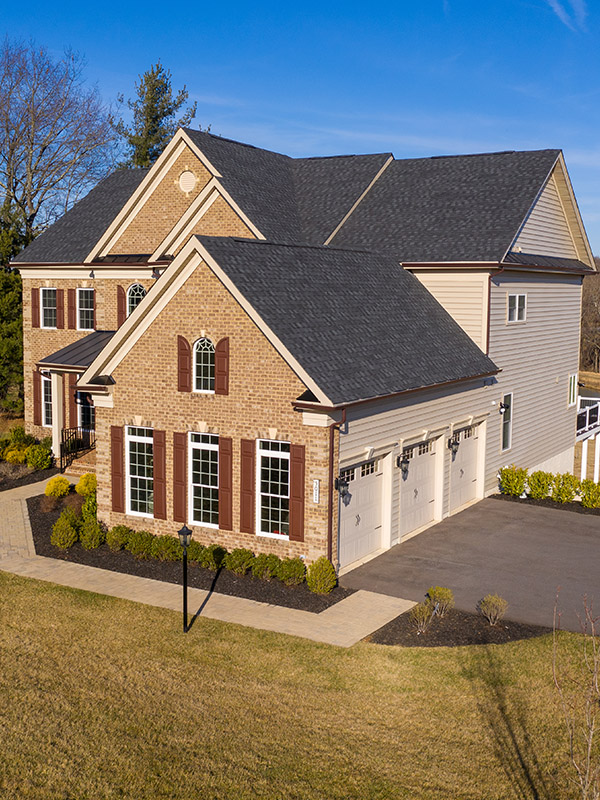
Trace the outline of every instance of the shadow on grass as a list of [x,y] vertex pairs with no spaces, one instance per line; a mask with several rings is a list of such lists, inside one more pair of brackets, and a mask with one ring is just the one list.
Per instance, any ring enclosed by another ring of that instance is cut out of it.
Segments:
[[537,754],[541,744],[536,745],[530,734],[531,723],[527,713],[527,704],[518,693],[508,693],[507,688],[513,681],[507,669],[490,647],[481,648],[481,658],[464,666],[463,674],[473,685],[479,712],[497,758],[509,780],[515,796],[521,800],[557,800],[559,796],[557,788],[545,772],[544,764],[540,762]]
[[198,617],[200,617],[203,610],[207,604],[211,596],[214,591],[218,578],[223,568],[220,565],[215,574],[210,587],[207,592],[206,596],[202,603],[194,614],[192,618],[187,627],[188,632],[190,631],[195,622]]

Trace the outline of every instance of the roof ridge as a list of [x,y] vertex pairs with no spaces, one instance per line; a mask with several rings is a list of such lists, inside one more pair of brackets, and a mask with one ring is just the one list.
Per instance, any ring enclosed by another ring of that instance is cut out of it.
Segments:
[[261,245],[290,248],[315,250],[331,252],[338,252],[364,254],[368,254],[397,260],[394,255],[376,250],[341,247],[334,247],[327,245],[314,245],[306,243],[280,242],[239,237],[223,236],[197,236],[201,241],[205,239],[224,241],[232,241],[243,244]]

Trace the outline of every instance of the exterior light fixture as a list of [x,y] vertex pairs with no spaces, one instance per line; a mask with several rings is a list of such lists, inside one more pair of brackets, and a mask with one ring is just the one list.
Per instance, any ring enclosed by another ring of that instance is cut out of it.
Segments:
[[187,591],[187,549],[190,544],[192,537],[192,531],[184,524],[182,528],[178,532],[179,540],[183,550],[183,633],[188,633],[188,614]]
[[458,451],[459,447],[459,440],[454,437],[450,437],[448,440],[448,449],[450,449],[453,457],[454,456],[455,456]]
[[499,404],[499,412],[500,414],[504,414],[505,413],[507,409],[507,405],[505,403],[501,402]]
[[154,268],[151,276],[154,280],[158,280],[161,276],[161,274],[157,268]]
[[404,452],[401,456],[398,456],[396,461],[397,467],[401,469],[403,477],[404,475],[405,477],[408,473],[410,461],[408,454]]
[[349,491],[348,486],[349,486],[348,481],[341,477],[335,478],[335,488],[339,493],[342,498],[348,495]]

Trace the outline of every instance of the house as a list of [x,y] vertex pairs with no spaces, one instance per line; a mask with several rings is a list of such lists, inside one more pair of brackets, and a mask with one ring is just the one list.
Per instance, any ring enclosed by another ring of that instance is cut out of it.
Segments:
[[186,521],[198,540],[313,560],[324,554],[342,571],[497,490],[497,470],[506,463],[561,472],[573,469],[581,282],[595,266],[561,151],[551,150],[398,160],[392,154],[296,159],[201,132],[180,129],[151,170],[121,170],[108,177],[14,260],[23,277],[26,425],[37,437],[52,433],[55,455],[71,440],[94,436],[99,516],[106,522],[172,534]]

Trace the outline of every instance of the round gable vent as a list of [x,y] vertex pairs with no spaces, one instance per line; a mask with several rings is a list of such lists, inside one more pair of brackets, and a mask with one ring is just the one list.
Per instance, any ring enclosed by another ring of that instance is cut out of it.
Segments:
[[194,190],[197,180],[195,174],[190,170],[186,170],[181,173],[179,180],[179,188],[186,194]]

